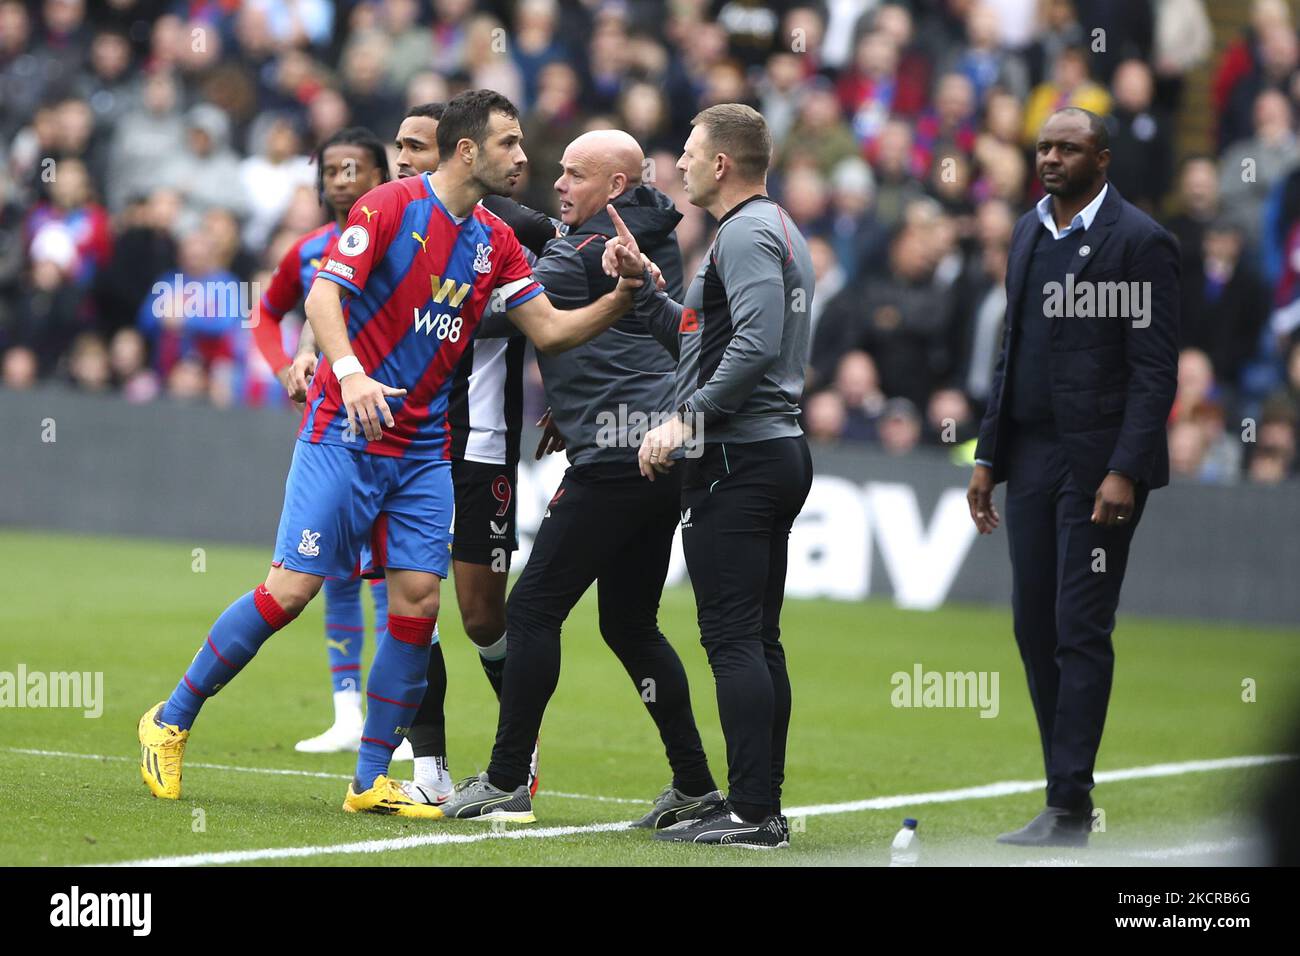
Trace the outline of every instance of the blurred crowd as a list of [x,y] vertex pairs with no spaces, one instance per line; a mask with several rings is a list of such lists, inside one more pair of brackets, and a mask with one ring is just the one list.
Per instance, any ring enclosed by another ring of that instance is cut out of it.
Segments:
[[[1077,104],[1109,117],[1114,188],[1163,222],[1181,241],[1184,346],[1170,434],[1174,471],[1186,480],[1275,482],[1296,477],[1300,408],[1300,35],[1286,0],[1254,0],[1247,31],[1217,53],[1206,5],[1239,0],[526,0],[99,0],[0,0],[0,378],[12,390],[49,378],[146,402],[165,396],[228,405],[288,404],[247,329],[253,298],[294,238],[324,222],[310,152],[340,127],[363,124],[388,141],[408,107],[478,86],[500,90],[521,107],[531,174],[516,197],[555,216],[553,182],[564,145],[585,129],[615,126],[631,131],[647,151],[647,178],[674,198],[684,217],[677,233],[691,275],[717,224],[686,200],[674,167],[694,113],[715,102],[748,101],[767,117],[776,144],[769,188],[808,236],[817,272],[812,353],[805,404],[806,429],[820,440],[874,443],[897,455],[923,444],[963,444],[977,432],[1000,339],[1009,240],[1014,222],[1043,195],[1034,176],[1032,142],[1047,113]],[[1175,124],[1191,71],[1210,70],[1214,149],[1180,159]]]

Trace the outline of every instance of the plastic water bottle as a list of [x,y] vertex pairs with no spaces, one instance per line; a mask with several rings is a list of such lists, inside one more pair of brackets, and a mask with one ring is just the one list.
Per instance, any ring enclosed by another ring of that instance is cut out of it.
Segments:
[[891,846],[891,867],[916,866],[919,857],[920,845],[916,834],[917,820],[913,818],[906,818],[903,822],[903,827],[896,835]]

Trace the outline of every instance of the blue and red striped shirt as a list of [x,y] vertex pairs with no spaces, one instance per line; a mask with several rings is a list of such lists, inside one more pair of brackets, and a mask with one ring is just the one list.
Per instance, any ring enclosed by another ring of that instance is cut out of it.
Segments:
[[493,296],[498,290],[507,310],[543,293],[511,227],[480,204],[458,223],[434,193],[428,173],[383,184],[362,197],[352,208],[348,222],[316,276],[339,284],[351,295],[346,311],[349,341],[366,374],[384,384],[408,390],[406,396],[388,399],[396,424],[377,441],[366,441],[361,434],[345,434],[348,422],[337,379],[323,362],[313,379],[299,436],[300,440],[341,444],[376,454],[425,459],[450,459],[452,442],[447,407],[455,370]]
[[253,327],[254,340],[274,372],[292,361],[284,348],[280,326],[284,315],[299,304],[326,258],[329,250],[341,231],[336,222],[330,222],[303,235],[284,254],[259,301],[260,311],[258,320]]

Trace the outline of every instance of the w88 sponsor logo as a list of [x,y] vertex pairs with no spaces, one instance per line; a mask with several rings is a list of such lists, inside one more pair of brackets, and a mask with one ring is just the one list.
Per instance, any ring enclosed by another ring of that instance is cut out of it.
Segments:
[[413,309],[415,329],[427,335],[433,334],[440,340],[447,340],[454,343],[460,340],[463,324],[463,317],[444,313],[434,318],[428,310],[422,313],[417,309]]

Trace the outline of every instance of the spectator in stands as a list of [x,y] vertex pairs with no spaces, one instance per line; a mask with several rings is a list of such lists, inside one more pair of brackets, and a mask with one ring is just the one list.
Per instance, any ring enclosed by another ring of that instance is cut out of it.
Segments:
[[778,13],[764,0],[728,0],[716,6],[717,22],[726,30],[730,55],[747,68],[758,67],[762,65],[778,40],[779,30]]
[[166,377],[166,392],[169,399],[196,403],[204,401],[208,398],[208,377],[203,363],[196,357],[178,359]]
[[1050,79],[1036,86],[1031,93],[1025,108],[1022,142],[1032,148],[1040,129],[1049,114],[1066,106],[1080,107],[1102,116],[1109,114],[1111,99],[1105,88],[1091,79],[1087,49],[1082,47],[1067,47],[1058,55]]
[[1183,479],[1200,480],[1205,462],[1207,447],[1204,432],[1191,418],[1174,423],[1170,428],[1168,437],[1171,478],[1175,480]]
[[1241,477],[1243,452],[1239,432],[1225,430],[1226,420],[1223,404],[1216,401],[1204,401],[1195,408],[1190,417],[1190,422],[1199,428],[1203,437],[1205,450],[1199,477],[1204,482],[1218,484],[1236,484]]
[[531,109],[536,101],[540,70],[550,63],[568,60],[572,54],[557,34],[558,20],[558,6],[555,0],[520,0],[515,15],[515,28],[510,50],[523,84],[521,108]]
[[907,454],[919,443],[921,435],[921,417],[915,405],[906,398],[895,398],[886,402],[877,424],[878,438],[882,449],[890,455],[901,456]]
[[1075,3],[1071,0],[1040,0],[1039,27],[1033,40],[1027,47],[1027,60],[1031,88],[1046,82],[1054,75],[1059,58],[1067,50],[1086,46],[1087,38],[1077,16]]
[[[375,4],[359,4],[353,8],[353,39],[375,32],[384,35],[388,52],[386,58],[387,85],[393,89],[403,89],[413,77],[433,64],[433,39],[429,30],[418,23],[422,5],[415,0],[383,0]],[[358,15],[364,18],[364,22],[357,25]]]
[[[1095,51],[1091,61],[1093,75],[1102,86],[1109,86],[1118,65],[1128,59],[1136,58],[1150,63],[1154,36],[1154,15],[1152,2],[1135,3],[1130,0],[1083,0],[1076,7],[1087,46]],[[1097,48],[1098,38],[1104,38],[1104,48]]]
[[931,394],[926,411],[926,425],[924,436],[931,443],[951,446],[977,437],[978,422],[973,415],[971,406],[963,392],[957,388],[939,388]]
[[347,101],[339,91],[329,87],[321,89],[312,96],[308,105],[309,141],[322,142],[350,123],[352,113]]
[[892,43],[898,55],[897,77],[904,91],[904,97],[895,109],[905,115],[912,115],[920,110],[912,106],[907,91],[918,90],[923,100],[932,87],[934,72],[934,60],[929,39],[923,40],[916,35],[910,4],[894,0],[886,0],[869,13],[861,22],[865,30],[883,33]]
[[190,109],[186,117],[186,146],[176,157],[165,157],[166,170],[161,177],[164,183],[182,194],[187,216],[199,217],[213,207],[228,209],[242,217],[247,213],[251,199],[231,185],[240,182],[240,160],[230,146],[230,121],[222,110],[212,104],[200,103]]
[[[117,212],[123,208],[130,197],[147,194],[159,184],[160,177],[167,165],[183,152],[185,141],[185,123],[179,111],[179,91],[172,75],[168,73],[152,73],[143,80],[140,104],[138,108],[127,112],[118,123],[110,147],[106,193],[110,210]],[[226,183],[226,192],[236,192]]]
[[995,88],[1004,90],[1017,100],[1023,100],[1029,92],[1029,73],[1023,58],[1001,46],[997,11],[990,3],[976,2],[969,7],[965,22],[967,45],[949,55],[947,63],[943,67],[943,73],[956,72],[966,77],[970,83],[977,107],[985,106],[989,95]]
[[387,70],[388,58],[391,52],[388,37],[375,33],[365,36],[347,51],[343,66],[343,93],[352,116],[362,118],[376,130],[393,131],[399,126],[405,111],[399,88],[391,83]]
[[313,186],[316,174],[301,146],[297,125],[290,113],[264,113],[253,125],[249,138],[253,154],[240,163],[239,184],[248,199],[248,215],[243,228],[242,242],[250,249],[260,249],[283,214],[297,186]]
[[1181,274],[1184,280],[1202,272],[1203,241],[1206,228],[1221,216],[1223,209],[1220,199],[1217,165],[1213,159],[1204,155],[1192,155],[1184,160],[1179,173],[1176,203],[1179,211],[1166,221],[1166,226],[1179,242],[1181,257]]
[[1262,218],[1264,206],[1270,192],[1300,160],[1300,149],[1294,131],[1291,105],[1286,96],[1277,90],[1267,89],[1260,93],[1253,105],[1253,136],[1230,145],[1222,158],[1220,169],[1220,193],[1225,207],[1242,226],[1252,247],[1258,247],[1262,239]]
[[876,179],[876,217],[888,229],[894,228],[902,218],[904,210],[909,203],[924,196],[925,190],[914,164],[913,138],[910,125],[901,121],[890,121],[883,127],[877,143],[874,156],[871,160]]
[[96,33],[91,46],[88,72],[78,86],[80,97],[85,100],[94,112],[97,122],[106,128],[111,127],[127,114],[135,100],[132,88],[132,53],[129,39],[125,34],[113,29],[103,29]]
[[[847,275],[855,276],[880,269],[884,263],[888,240],[888,231],[875,215],[875,180],[870,166],[856,156],[840,161],[832,172],[828,238],[833,245],[839,264]],[[830,298],[834,293],[825,291],[819,276],[816,288],[817,296]]]
[[0,95],[6,108],[0,111],[0,130],[6,143],[11,142],[20,128],[34,113],[44,91],[46,74],[33,49],[31,20],[26,5],[20,0],[6,0],[0,4]]
[[1261,484],[1276,484],[1292,476],[1296,466],[1297,428],[1300,417],[1294,404],[1285,396],[1279,395],[1267,402],[1261,412],[1256,439],[1249,447],[1247,462],[1247,477],[1251,482]]
[[108,351],[103,341],[95,332],[84,332],[77,335],[70,348],[67,368],[68,376],[74,386],[83,392],[106,392],[111,384],[111,372]]
[[1023,127],[1023,114],[1020,100],[1015,95],[1004,89],[995,89],[989,93],[985,104],[984,123],[981,135],[990,137],[998,142],[1015,147],[1021,147],[1021,134]]
[[118,328],[133,325],[139,305],[149,294],[156,278],[174,272],[176,261],[176,243],[172,237],[178,226],[182,205],[181,196],[173,189],[156,189],[151,195],[134,198],[118,218],[119,229],[109,266],[101,271],[96,289],[100,330],[111,337]]
[[75,256],[71,265],[71,280],[83,288],[91,286],[100,269],[107,265],[112,253],[112,239],[108,213],[95,201],[89,171],[80,159],[63,159],[51,167],[51,179],[48,185],[48,199],[37,203],[28,216],[25,229],[30,241],[35,244],[43,230],[56,226],[66,230],[73,243]]
[[780,194],[781,202],[806,235],[828,237],[833,229],[829,209],[830,196],[827,182],[810,163],[802,163],[790,169],[784,177]]
[[[627,33],[625,22],[613,16],[607,16],[600,19],[587,47],[589,86],[586,92],[587,106],[594,112],[606,112],[613,108],[626,77],[629,66]],[[702,24],[686,37],[685,60],[697,90],[701,87],[708,70],[725,59],[727,46],[726,32],[716,24]]]
[[886,404],[886,398],[880,388],[874,361],[864,352],[855,350],[844,354],[835,368],[831,387],[817,393],[810,401],[807,420],[814,437],[826,440],[875,441],[878,437],[878,422]]
[[1196,348],[1184,348],[1180,353],[1177,374],[1177,390],[1170,418],[1174,421],[1189,420],[1193,410],[1203,402],[1217,398],[1217,390],[1211,362],[1205,353]]
[[1216,117],[1223,117],[1238,85],[1257,70],[1260,59],[1260,45],[1264,36],[1295,29],[1287,0],[1252,0],[1249,23],[1241,36],[1231,42],[1220,57],[1212,83],[1211,97]]
[[815,78],[804,87],[804,95],[794,126],[777,151],[776,168],[783,170],[798,158],[811,158],[823,175],[828,175],[842,160],[859,155],[859,150],[851,129],[843,118],[834,92],[829,82],[823,78]]
[[1269,90],[1290,94],[1297,71],[1300,67],[1300,46],[1289,8],[1283,3],[1280,10],[1272,4],[1257,6],[1255,12],[1262,29],[1252,40],[1249,68],[1232,82],[1219,111],[1219,146],[1221,151],[1251,135],[1254,121],[1253,108],[1262,92]]
[[85,20],[85,0],[43,0],[40,6],[44,29],[36,52],[46,81],[52,86],[60,86],[75,78],[87,59],[91,35]]
[[951,156],[953,152],[968,154],[974,149],[977,128],[975,119],[977,103],[974,87],[967,77],[960,73],[948,73],[939,78],[932,105],[924,109],[915,122],[913,139],[914,161],[916,169],[929,170],[936,156]]
[[241,321],[247,314],[245,301],[247,294],[234,274],[219,267],[217,250],[212,238],[200,227],[195,227],[183,236],[179,245],[179,269],[177,273],[161,275],[137,313],[137,325],[150,342],[155,367],[168,382],[170,393],[173,367],[183,359],[197,361],[204,372],[218,360],[231,360],[244,351],[239,338],[248,338],[247,329],[241,328]]
[[1169,188],[1172,173],[1173,145],[1169,120],[1153,106],[1155,89],[1151,70],[1144,61],[1129,58],[1115,70],[1112,86],[1114,101],[1110,137],[1112,158],[1108,173],[1109,180],[1124,197],[1151,215],[1156,215],[1160,203]]
[[854,350],[863,350],[873,358],[883,392],[890,397],[905,396],[918,408],[926,406],[930,393],[948,380],[954,369],[951,342],[954,301],[950,289],[935,288],[933,250],[926,225],[907,225],[900,229],[890,248],[890,275],[858,280],[828,304],[812,348],[813,364],[824,380],[841,355]]
[[882,31],[865,33],[857,42],[852,68],[844,72],[839,79],[838,92],[841,109],[849,118],[854,135],[860,147],[870,153],[876,140],[891,117],[913,118],[924,108],[927,89],[913,76],[899,75],[899,51],[893,39]]
[[827,389],[805,397],[802,427],[810,438],[818,442],[831,443],[840,441],[844,433],[846,425],[846,411],[842,400],[834,389]]
[[800,111],[800,105],[804,97],[804,72],[800,55],[793,52],[779,51],[770,57],[765,65],[763,76],[758,85],[759,102],[758,108],[767,122],[774,144],[783,144],[794,125]]
[[1167,116],[1176,114],[1181,104],[1185,75],[1204,62],[1213,48],[1214,37],[1203,0],[1155,0],[1155,18],[1152,57],[1152,64],[1156,79],[1155,107]]
[[24,345],[16,345],[3,352],[3,362],[0,368],[0,378],[5,388],[13,390],[24,390],[34,386],[38,378],[38,360],[34,351]]
[[152,401],[159,393],[160,388],[158,376],[148,365],[148,348],[144,338],[137,329],[128,326],[118,329],[110,341],[109,352],[110,366],[114,382],[128,401],[138,403]]
[[14,339],[15,343],[29,347],[36,355],[39,375],[51,374],[77,334],[88,329],[92,323],[86,313],[87,289],[76,278],[80,266],[76,238],[66,224],[56,221],[45,225],[36,232],[28,249],[30,268],[20,301]]
[[632,135],[642,146],[646,154],[662,150],[670,152],[680,149],[681,143],[672,136],[669,127],[669,111],[662,92],[655,84],[639,81],[631,84],[620,98],[618,105],[620,120],[619,127]]
[[265,17],[264,21],[275,44],[280,46],[309,44],[313,46],[323,46],[330,41],[334,20],[334,5],[326,0],[252,0],[243,0],[246,5],[259,9]]
[[[524,203],[558,217],[558,208],[553,187],[554,177],[551,172],[558,170],[565,147],[582,132],[579,77],[573,66],[564,62],[553,62],[539,72],[537,105],[533,112],[521,119],[529,160],[519,197]],[[659,188],[666,179],[680,179],[673,168],[680,152],[676,152],[668,165],[656,164]]]
[[[827,238],[816,236],[806,237],[813,266],[816,291],[809,310],[810,340],[815,337],[818,324],[828,301],[832,301],[844,287],[849,274],[838,259],[835,248]],[[823,384],[816,381],[814,373],[810,369],[806,377],[806,390],[811,392]]]
[[1270,296],[1266,283],[1243,257],[1245,245],[1241,229],[1232,221],[1220,218],[1205,229],[1198,269],[1183,275],[1182,340],[1184,347],[1201,350],[1209,359],[1214,377],[1225,389],[1224,401],[1228,408],[1235,408],[1234,399],[1245,364],[1255,355],[1260,335],[1269,312]]
[[[838,72],[848,66],[854,52],[854,39],[860,35],[860,27],[868,11],[876,6],[876,0],[840,0],[834,3],[820,4],[809,3],[788,12],[784,25],[787,39],[791,39],[791,30],[803,31],[794,35],[804,41],[802,51],[811,55],[810,72],[825,69]],[[824,8],[824,13],[817,8]]]
[[959,223],[959,231],[964,235],[969,233],[974,206],[973,195],[974,166],[969,156],[965,152],[953,151],[938,156],[930,168],[929,196],[941,206],[945,213]]
[[[1004,241],[980,241],[978,268],[966,276],[957,296],[959,320],[955,323],[957,335],[957,381],[967,397],[981,415],[988,400],[994,369],[999,352],[1007,302],[1005,284],[1010,230]],[[990,209],[1007,207],[996,200],[991,200],[981,207],[981,218],[993,218]]]

